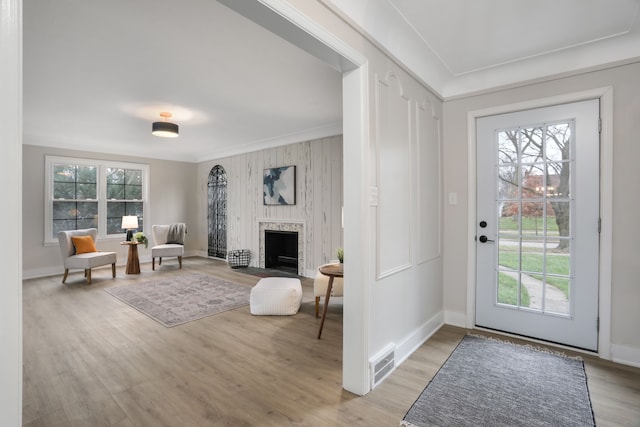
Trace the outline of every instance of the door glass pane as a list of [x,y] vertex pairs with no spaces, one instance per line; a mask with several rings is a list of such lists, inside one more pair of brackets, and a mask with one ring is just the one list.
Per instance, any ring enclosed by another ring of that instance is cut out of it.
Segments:
[[543,143],[544,127],[533,127],[531,128],[524,128],[520,130],[520,142],[522,155],[520,161],[523,164],[535,163],[543,160]]
[[544,272],[544,256],[542,251],[544,244],[541,239],[536,241],[534,240],[523,241],[521,267],[521,269],[530,275],[533,273],[540,275]]
[[549,203],[551,208],[546,225],[548,234],[550,237],[561,238],[569,238],[571,235],[571,224],[570,220],[571,216],[571,201],[557,201],[553,200]]
[[518,301],[519,297],[518,292],[519,277],[517,272],[500,271],[498,275],[498,285],[497,302],[500,304],[505,304],[514,306],[518,306]]
[[518,130],[508,130],[497,133],[498,141],[498,154],[499,164],[511,164],[516,165],[518,161],[517,149],[518,145]]
[[547,276],[545,291],[545,310],[549,312],[566,315],[570,314],[569,306],[568,291],[570,279],[566,277],[557,277]]
[[558,123],[547,126],[546,149],[546,157],[548,161],[554,161],[569,160],[570,153],[571,127],[569,123]]
[[519,182],[517,165],[510,165],[506,166],[500,166],[498,170],[498,196],[499,200],[512,199],[517,199],[519,194]]

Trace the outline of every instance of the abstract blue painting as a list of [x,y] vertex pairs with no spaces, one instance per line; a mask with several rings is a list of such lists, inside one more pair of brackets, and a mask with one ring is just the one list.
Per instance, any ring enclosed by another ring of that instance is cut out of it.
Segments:
[[264,205],[295,205],[295,200],[296,190],[295,186],[296,170],[296,166],[281,167],[265,169],[263,179],[263,189]]

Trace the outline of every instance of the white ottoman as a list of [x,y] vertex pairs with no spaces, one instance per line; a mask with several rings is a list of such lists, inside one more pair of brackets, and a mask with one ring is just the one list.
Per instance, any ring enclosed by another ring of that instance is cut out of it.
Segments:
[[300,280],[296,278],[272,277],[262,279],[251,289],[250,296],[250,311],[252,315],[292,315],[297,313],[300,307],[302,296],[302,290]]

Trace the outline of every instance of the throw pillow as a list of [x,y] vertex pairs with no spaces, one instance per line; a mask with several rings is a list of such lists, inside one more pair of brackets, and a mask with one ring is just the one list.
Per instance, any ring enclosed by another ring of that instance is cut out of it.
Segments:
[[75,253],[78,254],[86,253],[97,252],[95,244],[91,236],[72,236],[71,239],[73,244],[75,248]]

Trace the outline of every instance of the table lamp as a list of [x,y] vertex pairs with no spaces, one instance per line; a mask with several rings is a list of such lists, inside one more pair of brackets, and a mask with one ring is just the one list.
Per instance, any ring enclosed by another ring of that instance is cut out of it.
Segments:
[[137,216],[123,216],[122,219],[122,223],[121,228],[125,230],[127,230],[126,237],[126,241],[131,241],[133,234],[133,230],[136,230],[138,227],[138,220]]

